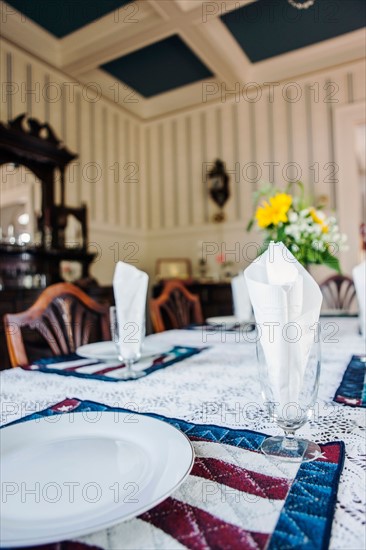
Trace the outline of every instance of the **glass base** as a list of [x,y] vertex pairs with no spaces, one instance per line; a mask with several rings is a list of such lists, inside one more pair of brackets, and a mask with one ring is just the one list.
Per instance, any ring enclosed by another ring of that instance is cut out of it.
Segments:
[[307,462],[315,460],[322,454],[320,447],[315,443],[305,439],[291,438],[280,436],[276,436],[274,437],[270,437],[264,440],[261,446],[261,449],[264,454],[270,458],[276,459],[282,461],[292,462],[296,463]]
[[131,370],[133,369],[129,370],[125,370],[127,371],[121,376],[122,379],[131,380],[138,379],[145,376],[147,372],[139,370],[141,371]]

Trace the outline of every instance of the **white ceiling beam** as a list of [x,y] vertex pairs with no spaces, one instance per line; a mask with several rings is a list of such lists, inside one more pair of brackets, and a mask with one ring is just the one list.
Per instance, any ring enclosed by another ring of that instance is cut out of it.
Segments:
[[161,18],[145,0],[133,2],[137,9],[136,13],[113,12],[68,36],[62,39],[62,65],[65,71],[74,73],[91,70],[111,60],[127,54],[144,46],[168,36],[172,31],[169,27],[169,23],[162,22]]
[[[236,71],[234,70],[231,62],[229,63],[226,55],[222,52],[220,36],[216,37],[216,41],[212,39],[212,35],[209,31],[202,33],[201,29],[210,23],[203,23],[201,18],[198,20],[199,24],[197,24],[198,8],[192,13],[183,13],[175,2],[168,2],[160,0],[148,0],[151,5],[164,17],[178,22],[179,35],[196,55],[200,58],[218,79],[227,83],[228,87],[234,86],[238,78]],[[218,21],[218,29],[225,33],[225,26]],[[202,13],[200,10],[200,18]]]
[[[144,100],[143,105],[143,116],[145,120],[150,120],[158,118],[167,114],[168,113],[176,113],[196,106],[202,104],[202,83],[200,82],[187,85]],[[220,82],[213,78],[214,79],[207,79],[206,83],[211,85],[215,88],[219,86]],[[207,97],[208,101],[218,98]]]
[[37,24],[32,21],[11,6],[0,0],[0,16],[1,36],[13,43],[54,66],[59,67],[61,56],[61,50],[59,41],[50,33]]
[[216,53],[217,57],[220,55],[226,66],[230,68],[236,82],[243,82],[246,80],[248,72],[252,64],[229,30],[219,18],[213,18],[205,24],[200,27],[198,32],[205,38],[210,47],[211,51]]
[[74,74],[84,71],[91,70],[114,59],[124,56],[132,52],[164,39],[178,31],[171,27],[171,23],[167,22],[163,24],[155,25],[131,36],[127,38],[120,37],[119,41],[115,41],[110,45],[106,47],[98,47],[78,57],[74,56],[74,60],[64,64],[63,69],[67,72]]
[[[101,26],[108,16],[97,21],[94,29],[92,24],[66,37],[62,41],[62,67],[65,71],[75,75],[82,71],[89,71],[109,61],[123,56],[175,34],[181,34],[182,27],[188,28],[194,24],[213,22],[225,9],[225,13],[243,5],[249,4],[257,0],[226,0],[224,9],[220,3],[220,11],[215,15],[205,14],[202,6],[210,3],[199,0],[199,5],[193,9],[185,13],[171,0],[143,0],[137,3],[142,6],[137,13],[138,24],[131,26],[122,33],[117,26],[105,24],[104,33],[100,32]],[[216,64],[220,65],[220,60],[214,65],[214,55],[210,55],[206,62],[214,73],[219,75],[220,79],[230,78],[233,82],[233,74],[224,76],[224,73],[220,67],[216,68]],[[221,58],[219,44],[214,46]],[[187,42],[191,42],[193,36],[187,37]]]

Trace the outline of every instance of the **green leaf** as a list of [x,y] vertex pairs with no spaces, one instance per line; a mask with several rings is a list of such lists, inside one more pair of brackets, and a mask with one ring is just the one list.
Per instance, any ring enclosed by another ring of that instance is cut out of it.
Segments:
[[285,227],[283,224],[282,226],[278,226],[277,231],[277,239],[278,241],[282,242],[284,241],[286,236],[285,231]]
[[322,260],[324,264],[332,269],[336,270],[339,274],[341,271],[339,260],[334,256],[327,250],[322,254]]
[[246,229],[247,232],[250,232],[254,224],[254,218],[252,218],[248,223]]

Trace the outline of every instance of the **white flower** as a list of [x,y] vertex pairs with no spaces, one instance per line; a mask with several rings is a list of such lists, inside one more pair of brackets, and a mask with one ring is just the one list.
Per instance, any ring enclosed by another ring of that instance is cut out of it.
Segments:
[[297,222],[298,218],[298,214],[295,212],[291,212],[288,217],[289,218],[289,222],[292,223]]
[[315,212],[317,217],[321,220],[323,221],[327,218],[326,217],[323,211],[319,210],[316,210]]
[[299,212],[299,216],[302,218],[304,218],[308,216],[309,214],[309,208],[305,209],[304,209]]

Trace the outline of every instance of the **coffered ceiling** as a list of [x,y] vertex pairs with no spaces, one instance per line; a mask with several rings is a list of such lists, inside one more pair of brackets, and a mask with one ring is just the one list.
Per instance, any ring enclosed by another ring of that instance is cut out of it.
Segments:
[[1,3],[1,29],[3,36],[83,83],[97,82],[106,96],[142,119],[148,119],[173,111],[219,99],[222,89],[233,90],[250,82],[263,83],[291,78],[332,65],[357,59],[364,55],[365,0],[318,0],[308,9],[296,9],[286,0],[10,0]]

